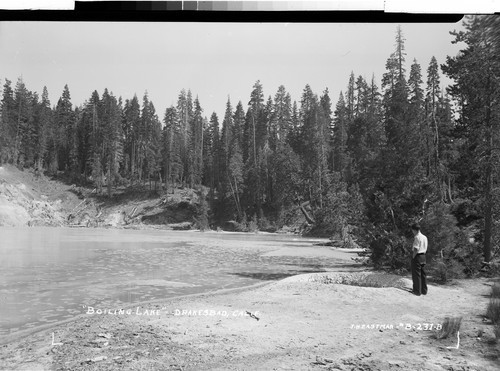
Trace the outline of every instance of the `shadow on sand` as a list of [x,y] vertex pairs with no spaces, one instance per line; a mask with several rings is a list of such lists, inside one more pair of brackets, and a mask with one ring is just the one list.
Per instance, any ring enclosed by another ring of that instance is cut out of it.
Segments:
[[232,273],[230,274],[242,277],[262,280],[266,281],[279,280],[289,277],[301,274],[310,273],[315,273],[326,272],[322,269],[318,270],[296,270],[285,272],[276,273],[266,272],[244,272]]

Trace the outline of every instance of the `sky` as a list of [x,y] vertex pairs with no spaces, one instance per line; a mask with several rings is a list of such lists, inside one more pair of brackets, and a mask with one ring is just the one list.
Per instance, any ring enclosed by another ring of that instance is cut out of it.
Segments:
[[[269,94],[273,97],[281,84],[298,103],[305,85],[309,84],[314,92],[320,95],[327,87],[334,107],[341,90],[345,92],[351,71],[370,81],[373,74],[379,88],[387,59],[394,50],[397,24],[393,23],[155,23],[142,22],[54,22],[2,21],[0,25],[0,77],[2,86],[6,78],[12,81],[13,87],[21,75],[28,89],[40,93],[47,86],[52,106],[57,103],[66,83],[69,87],[72,104],[79,106],[88,100],[95,89],[101,95],[105,88],[126,100],[137,94],[141,103],[146,90],[161,120],[167,107],[175,105],[181,89],[190,89],[194,99],[197,95],[207,118],[215,111],[222,121],[229,96],[234,110],[240,99],[246,111],[252,88],[258,79],[262,83],[266,101]],[[449,56],[455,56],[463,45],[450,43],[455,38],[448,32],[462,28],[462,22],[456,23],[418,23],[400,24],[405,38],[407,74],[414,59],[421,65],[425,88],[426,70],[433,55],[441,65]],[[451,82],[442,76],[442,87]]]

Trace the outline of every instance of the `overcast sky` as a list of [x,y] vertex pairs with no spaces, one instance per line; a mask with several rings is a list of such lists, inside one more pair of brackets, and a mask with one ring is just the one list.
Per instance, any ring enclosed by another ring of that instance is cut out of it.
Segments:
[[[27,88],[41,94],[43,86],[47,86],[52,105],[56,104],[66,83],[69,87],[73,105],[81,105],[96,89],[101,95],[106,87],[117,96],[130,100],[135,92],[142,103],[143,94],[147,90],[161,120],[167,107],[174,104],[181,89],[191,89],[194,97],[198,96],[207,118],[214,110],[222,120],[228,95],[234,107],[240,99],[246,110],[253,84],[259,79],[263,85],[265,96],[274,96],[280,84],[284,85],[294,100],[299,101],[305,85],[309,84],[314,92],[320,94],[327,87],[334,106],[341,90],[345,91],[351,71],[370,80],[373,73],[379,88],[387,59],[394,49],[397,24],[390,24],[248,23],[127,23],[0,22],[0,78],[12,80],[14,86],[18,77],[22,76]],[[455,24],[401,24],[405,40],[408,73],[414,57],[421,64],[425,82],[425,72],[432,56],[436,57],[439,64],[444,63],[447,55],[455,55],[463,45],[453,45],[449,31],[462,28],[461,22]],[[442,78],[443,86],[450,81]]]

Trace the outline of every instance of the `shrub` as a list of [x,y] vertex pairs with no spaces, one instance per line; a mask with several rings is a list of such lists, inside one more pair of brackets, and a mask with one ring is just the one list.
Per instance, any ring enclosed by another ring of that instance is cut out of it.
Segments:
[[445,256],[456,247],[457,239],[457,234],[459,231],[456,218],[451,214],[449,205],[440,202],[430,206],[421,222],[420,222],[423,234],[427,236],[428,240],[428,248],[427,255],[428,257]]
[[476,243],[471,241],[467,231],[462,230],[457,233],[457,245],[450,251],[445,252],[449,258],[460,263],[463,268],[463,272],[468,278],[478,273],[481,267],[483,259],[483,255],[481,247]]
[[500,340],[500,324],[496,324],[494,327],[494,332],[495,338],[497,342]]
[[258,229],[262,231],[270,232],[274,232],[276,231],[276,227],[272,225],[269,220],[265,217],[263,213],[261,211],[261,215],[258,220]]
[[252,219],[248,224],[247,231],[250,232],[257,232],[258,230],[257,215],[256,217],[255,213]]
[[352,185],[349,189],[346,182],[341,180],[339,173],[334,173],[329,176],[325,183],[322,197],[320,203],[318,198],[311,203],[317,206],[322,205],[322,207],[316,207],[313,211],[313,216],[316,222],[311,233],[320,236],[329,237],[342,235],[343,229],[347,225],[356,225],[360,223],[364,220],[364,205],[362,196],[357,185]]
[[499,298],[500,300],[500,282],[496,282],[492,287],[491,297],[494,298]]
[[370,249],[372,252],[371,259],[376,269],[384,266],[388,266],[393,269],[399,270],[404,269],[408,269],[410,265],[410,255],[407,240],[403,237],[394,232],[388,232],[384,231],[384,232],[375,236],[370,243]]
[[240,232],[247,232],[248,230],[248,222],[246,213],[243,213],[243,216],[241,220],[238,224],[237,231]]
[[436,282],[441,283],[447,283],[450,279],[457,278],[464,278],[464,267],[458,262],[454,260],[450,259],[443,259],[439,258],[436,262],[432,264],[430,270],[430,274]]
[[204,231],[210,229],[209,225],[208,214],[209,208],[208,204],[206,200],[206,196],[203,191],[199,191],[198,198],[199,196],[199,203],[196,208],[196,217],[194,218],[195,222],[195,225],[199,230]]
[[491,298],[487,308],[487,311],[486,316],[496,325],[500,325],[500,299],[496,298]]
[[[438,203],[430,206],[424,218],[421,223],[423,233],[428,237],[429,242],[427,255],[431,273],[434,278],[439,282],[444,283],[453,278],[459,278],[470,277],[478,273],[481,266],[482,254],[481,250],[477,244],[471,240],[471,235],[472,231],[466,229],[460,230],[457,226],[457,220],[451,213],[451,209],[449,205],[442,203]],[[434,257],[437,260],[431,263]]]
[[430,272],[435,281],[439,283],[445,283],[447,282],[449,278],[448,271],[446,263],[442,260],[440,260],[434,264]]
[[345,224],[342,229],[341,238],[342,242],[342,246],[345,248],[359,248],[359,245],[358,245],[354,236],[355,235],[353,232],[356,228],[348,224]]
[[458,332],[460,328],[462,319],[462,317],[446,317],[443,322],[441,330],[438,331],[437,335],[437,339],[444,339]]

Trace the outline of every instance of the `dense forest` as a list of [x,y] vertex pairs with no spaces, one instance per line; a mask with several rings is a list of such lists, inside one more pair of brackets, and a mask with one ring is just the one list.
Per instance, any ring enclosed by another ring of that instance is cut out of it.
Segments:
[[[211,224],[234,219],[244,230],[253,227],[265,230],[285,226],[292,213],[300,210],[309,225],[308,232],[314,235],[340,236],[347,245],[358,244],[369,249],[367,256],[375,266],[401,269],[409,266],[409,224],[419,221],[429,240],[429,251],[435,267],[444,278],[454,275],[472,275],[489,264],[497,252],[500,237],[498,129],[500,109],[499,95],[500,81],[500,20],[493,16],[474,16],[465,21],[465,31],[454,32],[455,42],[464,42],[464,49],[456,56],[450,56],[440,66],[434,57],[423,68],[415,59],[407,64],[404,33],[398,26],[394,51],[388,58],[381,83],[353,74],[346,76],[347,86],[333,101],[327,88],[319,96],[306,84],[299,102],[294,101],[283,85],[266,99],[260,80],[254,84],[247,103],[226,101],[224,118],[214,113],[207,117],[198,98],[189,90],[180,91],[176,105],[167,108],[161,120],[146,92],[140,102],[137,96],[123,100],[106,89],[101,95],[95,90],[83,105],[73,108],[69,87],[65,87],[56,105],[52,106],[45,87],[41,95],[28,90],[20,78],[14,87],[6,78],[1,103],[0,139],[0,163],[10,163],[22,168],[36,168],[49,174],[64,172],[76,182],[91,183],[99,192],[112,194],[114,188],[140,186],[166,193],[176,187],[192,187],[204,194],[209,205]],[[454,83],[442,91],[440,79],[443,73]]]

